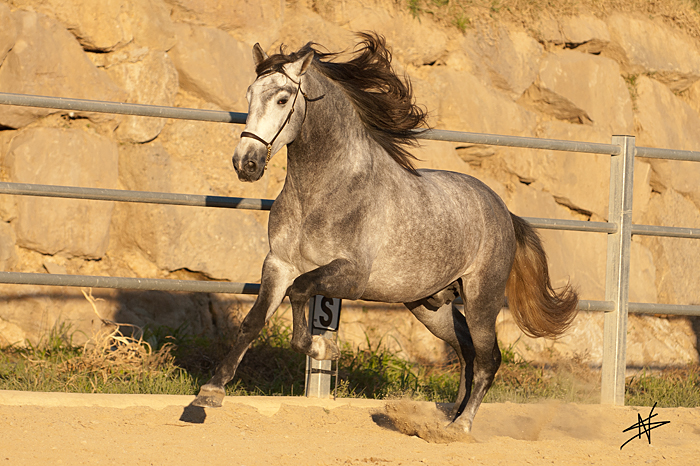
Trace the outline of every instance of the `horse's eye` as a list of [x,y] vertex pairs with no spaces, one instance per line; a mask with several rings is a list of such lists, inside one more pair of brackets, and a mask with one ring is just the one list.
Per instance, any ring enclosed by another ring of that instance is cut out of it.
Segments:
[[277,103],[282,106],[287,104],[288,100],[287,98],[280,98]]

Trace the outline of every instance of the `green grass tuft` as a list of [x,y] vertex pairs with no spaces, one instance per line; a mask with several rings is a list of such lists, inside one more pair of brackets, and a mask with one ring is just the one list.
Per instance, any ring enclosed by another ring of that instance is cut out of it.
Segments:
[[652,406],[656,401],[659,407],[700,407],[700,366],[692,365],[685,368],[668,369],[660,374],[653,374],[644,370],[639,375],[629,378],[626,382],[626,404],[633,406]]
[[[72,392],[85,393],[196,394],[201,386],[212,376],[217,365],[230,349],[230,338],[210,339],[189,335],[185,328],[146,328],[142,338],[123,337],[116,329],[82,347],[75,347],[68,327],[59,326],[39,343],[22,348],[14,346],[0,349],[0,389],[9,390]],[[438,366],[420,364],[400,358],[380,344],[357,350],[344,344],[339,362],[338,396],[383,399],[409,398],[434,402],[453,402],[459,386],[459,365],[455,362]],[[582,403],[598,403],[600,390],[600,374],[576,358],[547,365],[534,364],[521,359],[510,346],[502,350],[502,364],[484,401],[526,403],[550,399]],[[289,327],[273,319],[248,351],[233,382],[227,388],[228,395],[303,395],[305,358],[290,348],[291,331]],[[657,373],[643,372],[627,381],[626,404],[640,406],[693,407],[700,406],[700,365]]]

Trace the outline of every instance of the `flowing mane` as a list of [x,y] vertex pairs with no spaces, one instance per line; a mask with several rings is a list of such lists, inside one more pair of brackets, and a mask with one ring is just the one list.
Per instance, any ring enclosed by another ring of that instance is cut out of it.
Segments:
[[365,33],[357,33],[362,40],[355,48],[353,58],[345,62],[333,61],[340,53],[323,53],[316,48],[317,44],[309,42],[296,52],[285,54],[281,47],[279,54],[272,55],[257,66],[256,71],[258,76],[273,71],[281,71],[285,64],[293,62],[311,52],[315,53],[314,68],[328,78],[337,83],[343,88],[353,104],[361,120],[371,136],[401,166],[415,175],[419,176],[413,165],[412,160],[416,159],[404,146],[408,145],[417,146],[416,137],[419,133],[415,129],[427,126],[425,111],[416,105],[409,77],[399,78],[391,67],[391,53],[387,48],[383,37],[375,34]]

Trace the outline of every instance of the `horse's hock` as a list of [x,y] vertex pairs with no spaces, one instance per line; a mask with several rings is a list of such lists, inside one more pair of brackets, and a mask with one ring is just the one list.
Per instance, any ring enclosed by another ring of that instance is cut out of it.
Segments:
[[[541,20],[533,33],[504,22],[490,27],[476,25],[465,33],[436,24],[426,15],[417,20],[394,4],[368,10],[359,3],[310,11],[302,3],[282,7],[274,1],[251,13],[251,24],[238,24],[233,13],[215,12],[214,1],[201,2],[190,11],[144,0],[130,2],[117,16],[99,2],[94,15],[70,14],[72,1],[50,9],[41,2],[0,2],[0,22],[11,26],[0,31],[0,92],[47,95],[219,110],[245,111],[244,91],[253,74],[247,43],[259,42],[270,52],[282,41],[295,48],[311,38],[337,51],[351,44],[347,30],[378,30],[393,48],[395,66],[410,74],[419,102],[429,108],[434,128],[608,143],[612,134],[635,134],[637,146],[700,150],[700,58],[696,38],[657,19],[615,14],[597,19],[585,16]],[[0,194],[0,271],[16,272],[256,282],[267,247],[267,213],[178,206],[13,196]],[[242,185],[236,178],[229,161],[242,129],[238,126],[187,120],[155,120],[139,117],[0,104],[0,180],[5,182],[169,192],[271,199],[277,196],[285,177],[285,160],[278,154],[259,183]],[[609,156],[425,140],[416,152],[420,167],[447,169],[475,175],[498,193],[513,212],[521,216],[604,222],[608,217]],[[193,333],[213,334],[250,308],[250,297],[226,294],[173,294],[160,291],[94,290],[101,316],[119,321],[177,327],[186,322]],[[700,303],[694,264],[700,263],[700,248],[690,239],[632,236],[629,298],[631,302],[686,304]],[[89,335],[100,323],[78,288],[0,284],[0,342],[6,344],[39,339],[62,321]],[[636,158],[634,176],[633,223],[700,228],[700,163]],[[355,344],[382,342],[411,356],[444,360],[445,348],[402,308],[366,303],[345,303],[339,337]],[[570,278],[586,300],[605,300],[606,234],[542,230],[555,287]],[[626,362],[631,366],[680,364],[698,360],[698,323],[684,316],[658,317],[630,315]],[[582,311],[569,332],[556,343],[523,337],[505,311],[498,319],[498,338],[527,358],[543,358],[550,352],[579,353],[598,364],[602,359],[603,313]],[[208,57],[194,53],[204,49],[213,51]],[[673,44],[660,52],[656,43]]]

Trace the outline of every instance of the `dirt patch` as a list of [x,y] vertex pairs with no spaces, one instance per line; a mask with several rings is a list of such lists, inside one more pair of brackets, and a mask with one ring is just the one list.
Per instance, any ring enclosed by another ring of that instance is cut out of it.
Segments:
[[[397,402],[357,404],[322,402],[300,406],[301,400],[283,397],[261,400],[257,397],[228,399],[222,408],[202,410],[196,420],[181,420],[186,404],[165,407],[161,401],[153,405],[160,409],[109,402],[109,406],[59,406],[68,398],[55,395],[51,406],[31,405],[4,401],[0,392],[0,465],[52,464],[118,464],[141,465],[157,464],[264,465],[447,465],[592,464],[613,465],[664,464],[681,465],[696,464],[700,453],[700,408],[655,409],[653,421],[671,421],[651,431],[651,446],[644,435],[619,449],[637,431],[624,433],[624,429],[649,415],[650,408],[617,407],[552,403],[523,405],[507,403],[483,405],[476,417],[472,436],[451,437],[442,430],[448,419],[442,410],[430,403]],[[83,396],[87,405],[92,404],[90,396]],[[95,404],[104,404],[95,396]],[[190,397],[175,397],[179,401]]]
[[[386,405],[386,426],[392,426],[398,431],[406,435],[418,437],[430,443],[440,443],[465,442],[470,443],[475,441],[471,435],[457,431],[449,426],[451,419],[448,415],[446,410],[439,409],[436,405],[427,403],[419,403],[408,401],[391,402]],[[375,416],[375,421],[381,425],[381,416]]]

